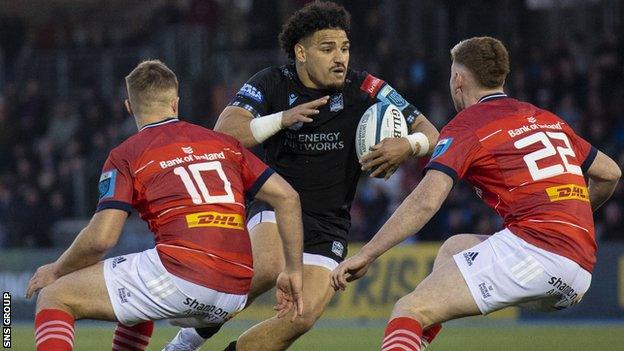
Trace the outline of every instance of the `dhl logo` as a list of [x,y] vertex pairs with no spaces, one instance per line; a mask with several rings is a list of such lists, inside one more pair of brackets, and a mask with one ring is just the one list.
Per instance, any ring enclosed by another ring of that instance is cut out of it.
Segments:
[[578,200],[590,202],[589,197],[588,190],[585,186],[581,186],[572,184],[559,185],[561,186],[551,187],[546,189],[547,194],[549,197],[551,202],[565,200]]
[[216,212],[202,212],[198,213],[190,214],[185,217],[189,228],[200,227],[220,227],[241,230],[245,230],[243,216],[238,214],[227,214]]

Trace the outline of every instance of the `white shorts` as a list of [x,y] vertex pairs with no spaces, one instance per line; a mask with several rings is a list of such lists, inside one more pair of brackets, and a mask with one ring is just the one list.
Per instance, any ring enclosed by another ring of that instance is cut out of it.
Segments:
[[519,305],[545,311],[560,310],[578,302],[589,288],[592,275],[570,259],[547,251],[528,243],[512,233],[507,228],[471,248],[454,255],[454,259],[482,314],[486,314],[513,305]]
[[[332,271],[340,264],[331,258],[322,255],[306,253],[304,251],[303,256],[303,264],[323,267],[331,271]],[[250,218],[247,222],[247,228],[249,232],[250,230],[258,224],[263,223],[276,223],[275,215],[274,211],[261,211]]]
[[106,259],[104,263],[104,276],[109,295],[117,320],[123,324],[131,325],[148,320],[170,319],[172,324],[189,327],[198,327],[223,324],[244,308],[248,295],[238,295],[219,292],[212,289],[189,282],[167,272],[161,262],[156,249],[150,249],[145,251]]

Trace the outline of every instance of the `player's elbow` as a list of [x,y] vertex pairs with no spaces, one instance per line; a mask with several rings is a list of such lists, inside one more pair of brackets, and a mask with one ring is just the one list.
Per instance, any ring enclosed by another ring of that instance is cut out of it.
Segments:
[[293,188],[289,186],[290,187],[285,187],[282,190],[280,197],[280,202],[281,202],[286,206],[300,206],[300,199],[299,195]]

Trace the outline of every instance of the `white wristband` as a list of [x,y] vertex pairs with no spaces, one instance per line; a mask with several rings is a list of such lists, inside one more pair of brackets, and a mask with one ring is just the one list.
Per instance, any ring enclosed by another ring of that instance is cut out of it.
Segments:
[[261,143],[281,130],[282,116],[283,112],[279,112],[269,115],[255,118],[251,120],[250,125],[251,132],[253,136],[258,143]]
[[[419,157],[423,156],[427,154],[429,150],[429,141],[426,135],[420,132],[410,134],[404,137],[408,140],[412,149],[412,153]],[[416,155],[416,144],[420,144],[420,149]]]

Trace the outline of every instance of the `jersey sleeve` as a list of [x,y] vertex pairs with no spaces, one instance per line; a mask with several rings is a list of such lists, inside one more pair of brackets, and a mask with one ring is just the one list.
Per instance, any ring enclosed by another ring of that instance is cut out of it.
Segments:
[[274,172],[274,170],[269,167],[250,151],[241,145],[239,145],[242,154],[241,163],[241,175],[245,192],[245,196],[249,199],[253,199],[263,185]]
[[99,201],[97,207],[96,212],[106,209],[117,209],[125,211],[129,213],[132,211],[133,183],[130,171],[126,163],[121,160],[114,152],[111,152],[103,167],[102,173],[99,182]]
[[230,101],[229,106],[234,106],[243,108],[252,113],[254,118],[268,114],[270,110],[269,95],[273,89],[271,89],[276,83],[276,76],[273,68],[267,68],[257,73],[248,80],[240,89],[236,94],[236,96]]
[[434,169],[443,172],[452,178],[454,183],[463,178],[470,167],[480,147],[480,143],[471,129],[466,125],[460,125],[454,124],[452,120],[448,125],[443,128],[440,134],[439,140],[435,147],[430,161],[425,167],[425,172],[430,169]]
[[363,71],[360,78],[362,82],[360,86],[361,90],[368,94],[369,98],[376,102],[382,102],[394,104],[396,106],[400,109],[410,129],[415,120],[421,113],[418,109],[401,96],[396,90],[385,81]]
[[573,147],[577,155],[578,160],[581,164],[581,169],[585,174],[593,162],[597,155],[598,150],[594,147],[588,142],[584,139],[572,131],[571,131]]

